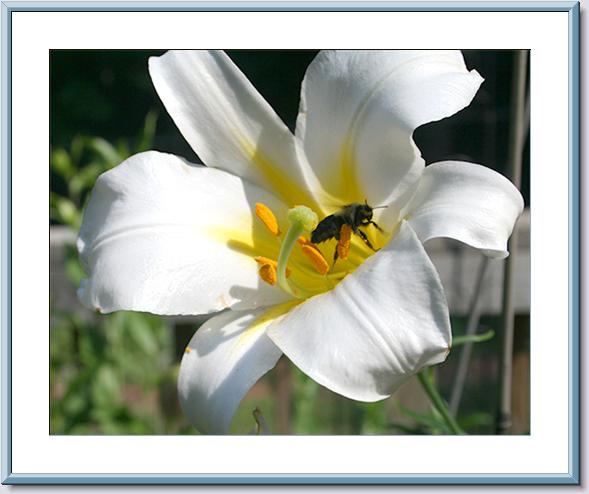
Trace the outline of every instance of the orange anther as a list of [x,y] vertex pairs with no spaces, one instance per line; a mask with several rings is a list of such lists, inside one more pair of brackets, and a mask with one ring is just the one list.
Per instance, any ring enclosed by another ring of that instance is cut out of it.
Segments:
[[340,230],[340,238],[337,245],[337,251],[339,259],[346,260],[349,256],[351,241],[352,229],[348,224],[343,224]]
[[270,264],[274,265],[275,268],[277,265],[277,261],[274,260],[263,256],[255,256],[254,259],[259,265]]
[[320,274],[325,275],[329,270],[329,265],[318,248],[313,245],[309,243],[301,246],[302,251],[310,260],[314,267]]
[[275,216],[271,210],[264,204],[260,203],[256,203],[255,208],[255,214],[262,222],[266,227],[274,236],[278,236],[280,233],[280,231],[277,220]]
[[275,285],[277,281],[277,274],[276,267],[271,264],[263,264],[259,270],[259,274],[262,279],[267,283],[271,285]]
[[[277,270],[277,261],[275,261],[269,258],[262,256],[257,256],[253,258],[261,267],[265,265],[270,265],[275,269],[273,270]],[[287,267],[286,270],[286,275],[288,278],[291,274],[291,269]]]

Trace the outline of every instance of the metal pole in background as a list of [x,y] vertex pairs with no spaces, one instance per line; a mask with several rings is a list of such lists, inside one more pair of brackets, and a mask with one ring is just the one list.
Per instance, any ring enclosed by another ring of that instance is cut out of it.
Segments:
[[[455,418],[458,412],[463,390],[466,380],[473,346],[473,342],[467,342],[462,348],[450,401],[450,411]],[[467,324],[466,335],[471,336],[475,334],[479,324],[481,314],[480,301],[485,275],[489,261],[488,257],[482,256],[476,281],[475,290],[469,308],[469,318]]]
[[[512,405],[511,401],[512,385],[512,372],[514,325],[514,280],[515,264],[517,253],[517,224],[508,243],[509,256],[505,262],[504,268],[502,328],[503,326],[500,371],[500,384],[499,407],[497,421],[497,434],[506,434],[510,433],[512,422]],[[509,139],[508,156],[508,177],[518,189],[520,188],[522,167],[522,156],[528,122],[526,118],[526,83],[528,50],[518,50],[514,58],[514,75],[512,87],[510,121],[512,126]]]

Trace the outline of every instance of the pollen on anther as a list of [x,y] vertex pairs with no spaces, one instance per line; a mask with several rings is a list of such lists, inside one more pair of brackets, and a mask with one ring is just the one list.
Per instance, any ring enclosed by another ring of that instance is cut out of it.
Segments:
[[[261,266],[263,266],[267,264],[272,266],[276,271],[277,269],[277,261],[274,260],[263,256],[257,256],[253,259]],[[286,275],[288,278],[291,274],[291,269],[287,267],[286,270]]]
[[316,270],[318,272],[322,275],[326,275],[329,270],[329,265],[318,248],[311,244],[306,244],[301,246],[302,251],[307,257],[311,262]]
[[343,224],[340,230],[340,238],[337,245],[337,251],[339,259],[346,260],[349,256],[351,240],[352,233],[352,229],[348,224]]
[[187,354],[192,352],[192,349],[191,348],[187,346],[184,351],[184,353],[186,353]]
[[271,264],[263,264],[259,270],[259,274],[263,281],[271,285],[275,285],[277,281],[277,272],[275,267]]
[[255,208],[255,214],[271,233],[275,236],[280,235],[280,231],[277,220],[275,216],[268,206],[262,203],[256,203]]

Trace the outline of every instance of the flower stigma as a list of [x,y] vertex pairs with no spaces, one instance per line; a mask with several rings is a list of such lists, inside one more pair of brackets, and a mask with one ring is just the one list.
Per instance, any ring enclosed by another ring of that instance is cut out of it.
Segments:
[[289,210],[288,214],[288,218],[290,225],[282,243],[278,258],[277,273],[277,280],[280,287],[288,293],[297,298],[307,298],[312,294],[294,284],[291,285],[287,279],[286,272],[288,260],[296,243],[301,236],[306,233],[310,233],[316,228],[319,221],[316,212],[305,206],[297,206]]

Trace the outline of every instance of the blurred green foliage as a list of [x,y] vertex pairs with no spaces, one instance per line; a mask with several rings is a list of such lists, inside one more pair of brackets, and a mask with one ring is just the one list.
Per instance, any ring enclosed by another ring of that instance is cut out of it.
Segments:
[[[145,313],[121,312],[108,315],[97,315],[90,312],[81,313],[61,310],[53,306],[51,314],[50,367],[51,400],[50,405],[50,425],[52,434],[160,434],[192,432],[178,409],[176,397],[176,378],[178,365],[174,358],[173,334],[164,319]],[[68,149],[57,147],[51,150],[51,170],[65,192],[61,194],[52,190],[50,197],[50,213],[52,222],[68,226],[77,232],[81,223],[83,207],[98,176],[119,163],[132,154],[149,149],[155,135],[157,116],[152,111],[146,117],[140,133],[132,144],[122,139],[114,145],[101,138],[78,135],[74,137]],[[64,258],[65,272],[73,287],[77,287],[84,275],[74,246],[66,246]]]
[[126,139],[119,139],[114,145],[100,137],[91,137],[77,134],[72,140],[68,149],[60,146],[51,150],[50,163],[53,181],[50,196],[50,217],[54,222],[70,226],[77,232],[81,223],[81,213],[89,193],[100,174],[115,166],[133,154],[151,149],[156,130],[157,114],[151,110],[144,119],[143,127],[132,145]]

